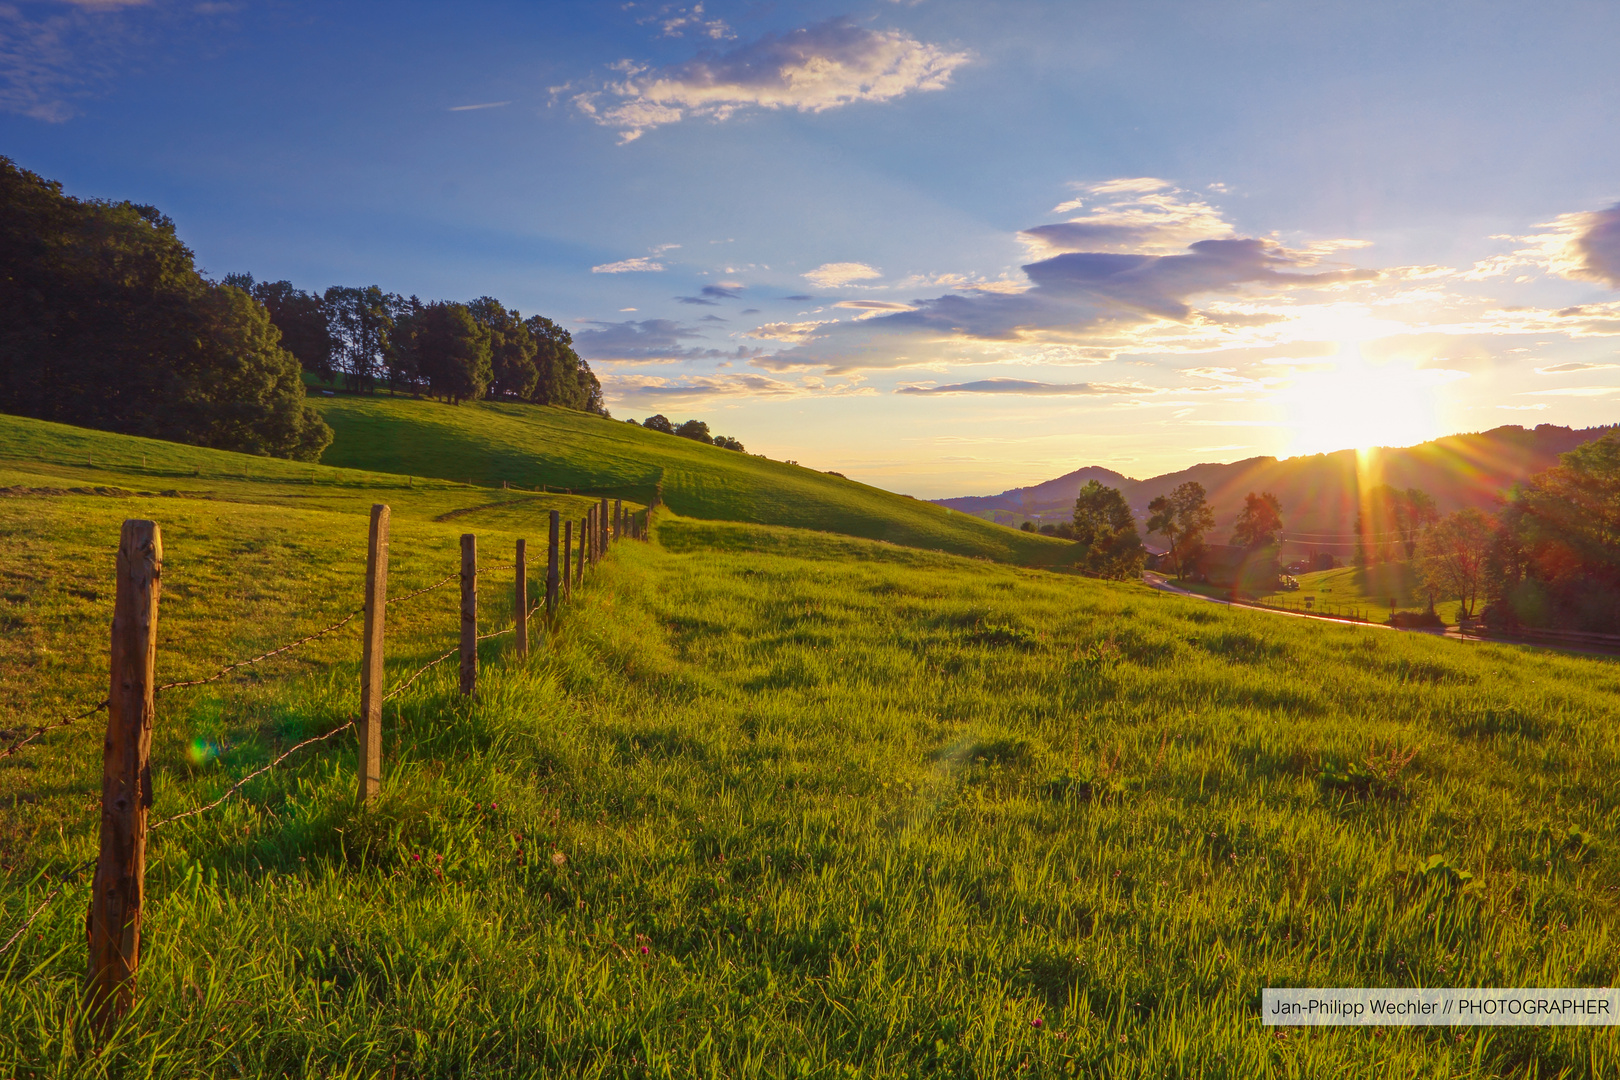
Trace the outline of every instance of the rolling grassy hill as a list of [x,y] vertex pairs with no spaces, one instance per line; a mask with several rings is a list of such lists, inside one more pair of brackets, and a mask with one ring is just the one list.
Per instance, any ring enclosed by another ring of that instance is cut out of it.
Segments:
[[336,434],[322,461],[337,466],[457,480],[499,488],[504,481],[527,488],[546,487],[625,496],[646,503],[660,487],[663,501],[680,515],[823,530],[910,546],[1027,565],[1053,565],[1073,560],[1072,544],[995,525],[980,518],[803,467],[721,449],[575,411],[527,405],[484,402],[450,406],[431,401],[378,395],[312,398]]
[[[386,707],[382,801],[356,810],[352,737],[301,753],[216,810],[151,835],[140,1007],[125,1034],[95,1050],[80,1015],[86,884],[78,878],[0,964],[0,1076],[724,1076],[1509,1077],[1616,1074],[1620,1052],[1609,1028],[1267,1030],[1256,1015],[1262,986],[1612,986],[1619,972],[1619,666],[1612,662],[1291,620],[1094,581],[813,531],[665,516],[652,544],[621,543],[524,663],[499,638],[484,643],[479,698],[460,699],[447,663]],[[166,529],[159,678],[185,677],[329,622],[358,601],[368,504],[381,496],[395,507],[392,595],[454,569],[456,535],[491,491],[191,450],[45,426],[27,431],[37,461],[0,460],[1,576],[0,726],[14,733],[104,689],[109,567],[121,518],[152,515]],[[154,767],[157,818],[205,804],[285,746],[333,727],[356,707],[358,632],[354,625],[240,677],[159,698]],[[93,721],[55,733],[0,765],[0,940],[9,935],[61,874],[94,851],[100,744]],[[389,683],[454,640],[453,589],[389,614]],[[483,551],[504,553],[528,523],[513,506],[479,532]],[[510,580],[496,571],[482,597],[487,631],[509,618]]]

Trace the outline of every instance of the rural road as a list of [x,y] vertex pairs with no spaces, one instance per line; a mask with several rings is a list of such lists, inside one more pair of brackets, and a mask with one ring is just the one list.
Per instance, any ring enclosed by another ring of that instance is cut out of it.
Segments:
[[1454,628],[1439,630],[1403,627],[1392,627],[1382,623],[1354,621],[1283,610],[1258,605],[1236,604],[1182,588],[1171,583],[1165,575],[1150,571],[1142,571],[1142,581],[1150,587],[1174,595],[1199,599],[1209,602],[1277,615],[1346,625],[1425,634],[1459,642],[1478,644],[1484,643],[1525,648],[1542,649],[1572,654],[1613,659],[1615,654],[1599,649],[1588,649],[1573,645],[1555,645],[1538,642],[1494,640],[1461,634]]

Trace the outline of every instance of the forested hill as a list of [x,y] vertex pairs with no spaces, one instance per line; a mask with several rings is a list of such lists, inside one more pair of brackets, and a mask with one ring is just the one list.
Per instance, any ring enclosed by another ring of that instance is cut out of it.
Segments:
[[1616,429],[1604,427],[1578,429],[1543,424],[1531,430],[1513,424],[1484,432],[1450,436],[1407,448],[1380,448],[1363,455],[1353,450],[1291,458],[1257,457],[1227,464],[1203,464],[1140,481],[1093,465],[1036,485],[1012,489],[997,495],[934,500],[942,506],[1014,524],[1026,518],[1060,520],[1069,516],[1080,487],[1092,479],[1121,490],[1140,519],[1149,501],[1187,481],[1202,483],[1217,517],[1217,533],[1230,527],[1249,491],[1269,491],[1279,496],[1288,537],[1309,534],[1322,541],[1351,532],[1358,510],[1358,493],[1381,484],[1418,488],[1433,496],[1441,514],[1467,506],[1489,510],[1499,494],[1534,473],[1556,464],[1559,455]]

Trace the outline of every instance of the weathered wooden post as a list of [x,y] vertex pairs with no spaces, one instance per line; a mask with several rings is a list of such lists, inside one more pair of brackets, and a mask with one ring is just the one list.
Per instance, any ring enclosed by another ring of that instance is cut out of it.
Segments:
[[621,499],[615,499],[613,506],[614,528],[614,537],[615,541],[623,539],[625,535],[625,521]]
[[514,612],[516,635],[516,648],[519,658],[526,658],[528,654],[528,619],[526,561],[526,539],[517,539],[516,544],[515,603]]
[[477,674],[477,568],[476,535],[464,533],[461,537],[461,559],[460,656],[460,694],[467,696],[474,694]]
[[108,720],[104,748],[99,856],[94,876],[88,918],[89,947],[86,998],[93,1021],[104,1034],[133,1006],[139,962],[147,817],[153,796],[149,759],[154,713],[154,673],[162,556],[160,528],[152,521],[132,519],[123,522],[116,564],[115,606],[111,632]]
[[612,538],[609,531],[609,501],[605,496],[600,499],[599,514],[599,520],[601,524],[600,555],[606,556]]
[[571,566],[572,532],[573,524],[571,520],[564,523],[564,532],[562,554],[562,572],[561,576],[562,594],[565,600],[571,596]]
[[583,585],[587,556],[587,546],[588,516],[581,519],[579,539],[579,556],[577,572],[577,584]]
[[546,582],[546,605],[548,619],[554,619],[559,595],[559,547],[560,513],[553,509],[549,515],[548,564]]
[[384,634],[387,597],[390,509],[387,505],[374,504],[371,511],[364,605],[363,650],[361,668],[361,707],[358,726],[359,745],[358,764],[358,801],[363,804],[377,795],[380,787],[381,759],[381,706],[385,689],[384,664]]

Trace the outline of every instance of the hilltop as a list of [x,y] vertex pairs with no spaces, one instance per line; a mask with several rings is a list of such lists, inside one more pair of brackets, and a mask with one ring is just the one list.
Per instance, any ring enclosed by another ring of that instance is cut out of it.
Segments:
[[471,402],[455,406],[403,396],[317,396],[310,400],[334,431],[334,440],[321,459],[326,464],[382,472],[432,477],[490,487],[550,488],[650,501],[655,497],[682,516],[821,530],[908,546],[1025,565],[1054,565],[1070,560],[1073,545],[1011,529],[980,518],[805,467],[720,448],[579,411],[519,403]]
[[1249,491],[1271,491],[1281,500],[1291,548],[1284,554],[1291,557],[1313,547],[1345,557],[1354,551],[1353,529],[1361,491],[1381,484],[1422,489],[1434,497],[1441,514],[1468,506],[1490,511],[1501,493],[1535,473],[1556,464],[1559,455],[1616,429],[1602,426],[1580,430],[1543,424],[1533,429],[1508,424],[1485,432],[1455,435],[1406,448],[1376,448],[1364,453],[1353,450],[1288,458],[1255,457],[1227,464],[1202,464],[1140,481],[1094,465],[1036,485],[1011,489],[1000,494],[933,500],[941,506],[1016,525],[1026,518],[1056,521],[1069,517],[1079,488],[1092,479],[1119,489],[1142,521],[1149,501],[1187,481],[1203,484],[1217,518],[1217,535],[1231,527]]

